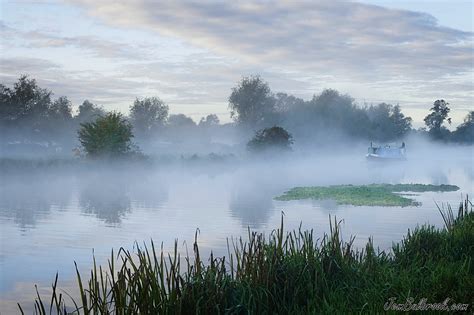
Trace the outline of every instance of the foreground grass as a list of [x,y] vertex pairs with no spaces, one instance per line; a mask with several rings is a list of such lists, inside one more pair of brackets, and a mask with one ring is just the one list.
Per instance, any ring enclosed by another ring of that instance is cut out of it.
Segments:
[[206,261],[202,260],[197,242],[193,243],[194,257],[186,257],[183,265],[175,243],[174,253],[168,254],[156,250],[154,246],[139,248],[134,253],[121,249],[117,257],[120,262],[119,268],[113,254],[106,268],[94,266],[87,281],[77,272],[78,287],[81,293],[80,298],[74,301],[57,287],[57,277],[50,298],[42,297],[38,294],[35,304],[36,314],[58,313],[93,314],[237,314],[366,313],[382,313],[390,300],[402,304],[412,297],[416,302],[425,297],[428,303],[441,303],[448,298],[447,307],[453,307],[453,303],[469,303],[472,311],[474,280],[474,214],[471,203],[467,199],[455,214],[449,209],[441,212],[447,227],[440,229],[424,225],[408,233],[402,242],[394,246],[390,253],[375,251],[370,239],[364,250],[358,251],[352,247],[353,238],[348,242],[342,242],[337,221],[331,224],[331,233],[316,242],[312,230],[284,232],[283,224],[267,238],[260,234],[250,232],[246,243],[242,239],[229,243],[229,253],[227,257],[211,257]]
[[369,185],[359,185],[361,186],[349,185],[321,186],[311,187],[296,187],[286,192],[281,196],[274,199],[283,201],[309,199],[322,200],[331,199],[342,205],[369,206],[407,206],[420,205],[414,200],[396,193],[401,192],[432,192],[457,191],[459,187],[452,185],[436,185],[414,184],[373,184]]

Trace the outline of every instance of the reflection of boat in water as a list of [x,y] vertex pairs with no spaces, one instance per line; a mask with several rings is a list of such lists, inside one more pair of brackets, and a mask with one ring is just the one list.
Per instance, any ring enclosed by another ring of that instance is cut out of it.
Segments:
[[369,161],[395,161],[406,160],[405,149],[405,144],[403,141],[400,147],[395,144],[375,145],[371,142],[366,158]]

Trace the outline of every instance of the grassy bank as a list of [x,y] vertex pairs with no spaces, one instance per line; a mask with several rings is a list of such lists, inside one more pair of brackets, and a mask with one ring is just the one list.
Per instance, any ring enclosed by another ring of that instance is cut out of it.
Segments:
[[[380,313],[392,301],[404,303],[411,298],[416,302],[425,297],[428,303],[441,303],[449,297],[448,308],[454,303],[469,303],[472,311],[474,278],[474,215],[471,203],[466,200],[455,214],[449,209],[442,212],[447,226],[441,230],[426,225],[409,232],[401,243],[395,245],[390,253],[375,251],[370,240],[363,251],[354,250],[351,240],[342,242],[337,222],[332,222],[330,234],[315,242],[312,231],[297,231],[285,232],[283,224],[267,238],[260,234],[249,232],[248,241],[239,240],[230,244],[228,257],[212,257],[202,260],[196,240],[193,247],[195,253],[182,264],[175,244],[175,252],[169,255],[157,250],[153,245],[130,252],[121,249],[116,259],[113,254],[106,268],[94,266],[87,281],[78,272],[77,277],[81,297],[73,301],[53,283],[53,293],[51,297],[38,296],[36,300],[36,314],[46,314],[51,310],[61,314],[74,311],[81,314],[258,314],[345,313],[349,312]],[[121,262],[118,268],[117,260]]]
[[417,201],[397,193],[402,192],[430,192],[457,191],[459,187],[452,185],[436,185],[414,184],[372,184],[370,185],[362,185],[358,186],[354,185],[318,186],[312,187],[296,187],[275,198],[277,200],[283,201],[309,199],[320,200],[324,200],[331,199],[342,205],[369,206],[409,206],[418,205]]

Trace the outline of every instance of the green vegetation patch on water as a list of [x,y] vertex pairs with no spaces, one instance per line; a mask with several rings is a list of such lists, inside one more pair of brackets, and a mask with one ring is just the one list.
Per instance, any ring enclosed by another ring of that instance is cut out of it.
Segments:
[[369,206],[415,206],[420,204],[417,201],[397,193],[404,192],[437,192],[456,191],[460,188],[454,185],[396,184],[372,184],[370,185],[345,185],[325,186],[303,187],[296,187],[275,198],[277,200],[283,201],[309,199],[320,200],[324,200],[331,199],[342,205]]

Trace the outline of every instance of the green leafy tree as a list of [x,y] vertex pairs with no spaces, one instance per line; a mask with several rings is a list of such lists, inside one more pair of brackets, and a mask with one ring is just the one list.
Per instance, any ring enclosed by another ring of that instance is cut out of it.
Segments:
[[232,92],[229,98],[229,107],[231,111],[231,116],[237,123],[253,127],[258,127],[270,122],[274,118],[275,108],[275,100],[268,85],[269,84],[262,80],[260,76],[252,76],[242,78],[238,85],[232,89]]
[[278,126],[274,126],[274,127],[262,129],[256,132],[255,136],[248,142],[247,146],[250,151],[263,151],[268,149],[272,149],[287,150],[291,149],[291,145],[293,144],[293,138],[291,134],[287,132],[284,128]]
[[140,136],[150,136],[151,133],[159,127],[164,125],[168,117],[169,107],[163,101],[156,97],[151,97],[149,98],[139,99],[137,98],[133,104],[130,109],[130,118],[133,125],[135,129]]
[[451,118],[447,118],[450,111],[449,104],[443,100],[436,100],[434,103],[432,108],[430,109],[431,113],[424,118],[424,122],[428,129],[431,136],[436,139],[441,139],[445,138],[449,135],[449,131],[442,125],[446,121],[451,125]]
[[88,123],[81,124],[81,128],[78,133],[79,139],[80,142],[87,154],[92,157],[119,157],[133,152],[131,139],[133,139],[132,126],[120,113],[112,112],[103,117],[99,117],[96,121]]

